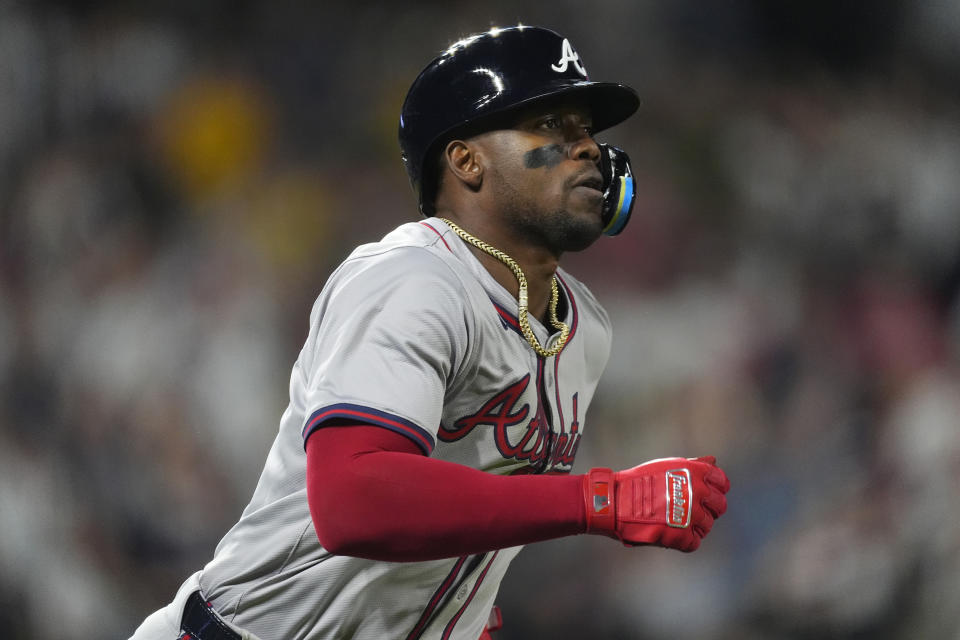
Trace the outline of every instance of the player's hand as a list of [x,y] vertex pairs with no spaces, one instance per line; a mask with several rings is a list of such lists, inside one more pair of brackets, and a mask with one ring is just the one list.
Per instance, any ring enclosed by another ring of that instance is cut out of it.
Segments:
[[688,552],[695,551],[711,529],[715,520],[727,510],[726,494],[730,485],[727,475],[716,465],[714,456],[697,458],[670,458],[654,460],[614,474],[610,469],[596,468],[584,476],[584,495],[588,533],[600,534],[619,539],[627,545],[656,545]]

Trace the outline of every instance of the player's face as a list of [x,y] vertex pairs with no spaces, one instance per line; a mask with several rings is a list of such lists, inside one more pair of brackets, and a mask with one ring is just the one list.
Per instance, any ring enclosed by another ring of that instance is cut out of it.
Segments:
[[493,160],[489,169],[496,191],[498,209],[507,225],[527,240],[545,246],[557,255],[586,248],[601,235],[602,178],[598,166],[600,151],[592,137],[591,118],[586,110],[578,107],[561,105],[521,114],[511,129],[492,131],[487,141]]

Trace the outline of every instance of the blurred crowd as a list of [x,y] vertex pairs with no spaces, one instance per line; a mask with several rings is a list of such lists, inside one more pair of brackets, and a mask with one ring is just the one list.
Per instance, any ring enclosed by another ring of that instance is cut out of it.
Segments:
[[571,37],[595,79],[624,81],[642,93],[641,113],[602,137],[632,154],[639,197],[628,231],[564,262],[610,310],[616,334],[610,365],[591,410],[576,469],[629,466],[660,456],[715,454],[731,477],[730,509],[697,554],[619,548],[608,540],[583,537],[532,545],[522,553],[500,591],[506,625],[497,638],[707,639],[960,638],[960,228],[960,5],[935,0],[807,3],[602,1],[593,8],[566,0],[550,3],[494,1],[453,10],[445,4],[243,2],[0,2],[0,624],[9,638],[127,638],[143,617],[169,600],[184,577],[201,567],[248,501],[285,405],[289,371],[305,336],[309,307],[330,272],[353,247],[417,216],[396,145],[396,119],[406,86],[430,58],[465,33],[521,22],[552,27]]

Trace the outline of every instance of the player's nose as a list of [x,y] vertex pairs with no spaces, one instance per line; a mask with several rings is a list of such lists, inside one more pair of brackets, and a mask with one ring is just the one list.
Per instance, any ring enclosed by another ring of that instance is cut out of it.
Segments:
[[601,154],[598,144],[586,131],[582,131],[581,135],[573,141],[570,147],[570,158],[577,160],[589,160],[594,163],[599,163]]

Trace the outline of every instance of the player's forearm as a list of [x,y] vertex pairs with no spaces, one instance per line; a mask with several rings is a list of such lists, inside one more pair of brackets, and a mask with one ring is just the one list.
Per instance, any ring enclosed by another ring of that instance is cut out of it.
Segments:
[[311,512],[320,542],[333,553],[391,561],[415,561],[459,556],[581,533],[586,529],[581,476],[498,476],[453,463],[425,457],[405,438],[375,426],[326,427],[311,435],[307,443],[307,489]]

